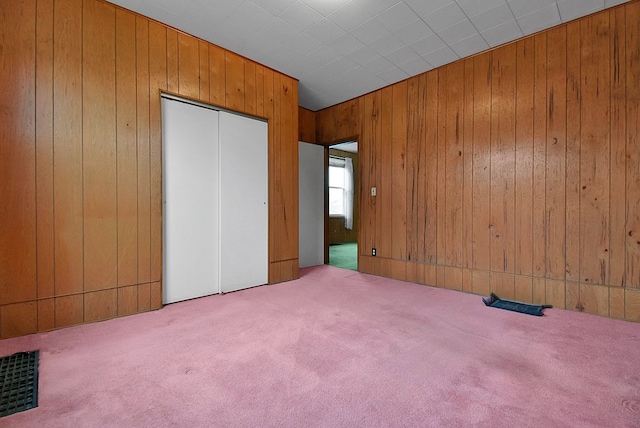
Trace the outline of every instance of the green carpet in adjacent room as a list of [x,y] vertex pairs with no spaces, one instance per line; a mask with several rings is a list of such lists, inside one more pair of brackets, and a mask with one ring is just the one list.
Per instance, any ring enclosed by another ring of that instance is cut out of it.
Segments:
[[357,271],[357,255],[358,253],[357,242],[351,242],[353,243],[333,244],[329,246],[329,264],[335,267]]

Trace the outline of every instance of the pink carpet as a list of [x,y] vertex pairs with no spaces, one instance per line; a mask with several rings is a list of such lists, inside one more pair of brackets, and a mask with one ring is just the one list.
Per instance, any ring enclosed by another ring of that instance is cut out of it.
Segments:
[[1,418],[1,427],[388,427],[475,426],[640,427],[640,324],[554,309],[541,318],[485,307],[477,296],[390,280],[325,266],[301,270],[301,280],[170,305],[159,311],[0,342],[0,356],[31,349],[41,349],[39,408]]

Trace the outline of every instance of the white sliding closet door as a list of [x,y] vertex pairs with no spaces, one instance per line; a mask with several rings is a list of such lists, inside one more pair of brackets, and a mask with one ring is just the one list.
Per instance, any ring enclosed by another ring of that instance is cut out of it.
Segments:
[[219,292],[219,221],[218,213],[219,185],[218,122],[220,112],[178,101],[162,98],[163,147],[163,248],[164,252],[163,275],[163,303],[170,303],[211,294]]
[[220,141],[220,281],[222,293],[268,283],[268,128],[266,122],[220,111],[219,131]]

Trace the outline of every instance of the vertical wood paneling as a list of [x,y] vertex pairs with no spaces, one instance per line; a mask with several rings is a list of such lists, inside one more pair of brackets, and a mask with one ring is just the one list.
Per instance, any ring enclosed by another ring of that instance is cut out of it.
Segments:
[[[178,67],[179,93],[184,96],[192,98],[198,98],[200,91],[199,75],[200,71],[199,44],[198,40],[183,33],[178,33]],[[154,43],[151,38],[150,43]],[[151,49],[151,54],[154,54]]]
[[136,139],[136,54],[135,50],[136,24],[135,15],[117,8],[116,13],[116,89],[117,133],[116,137],[117,159],[117,237],[118,275],[117,282],[118,286],[136,284],[137,280],[138,235],[137,224],[137,163],[136,154],[137,150]]
[[238,111],[243,111],[245,106],[245,59],[231,52],[225,52],[226,85],[225,100],[225,106],[230,109]]
[[407,226],[406,222],[407,216],[406,173],[407,127],[407,96],[408,92],[407,81],[393,85],[392,120],[391,158],[392,162],[391,181],[392,185],[391,192],[391,203],[392,207],[391,216],[391,258],[399,260],[407,260]]
[[474,92],[473,155],[474,159],[473,166],[473,268],[490,270],[491,226],[490,210],[491,144],[491,102],[492,72],[491,55],[479,55],[474,58]]
[[0,336],[4,338],[16,337],[37,332],[37,305],[35,301],[5,305],[0,307]]
[[[418,178],[422,176],[420,169],[420,162],[422,158],[422,152],[423,142],[421,138],[422,117],[419,112],[425,107],[420,94],[425,92],[423,87],[421,93],[420,76],[407,80],[407,104],[404,108],[407,112],[406,170],[405,184],[406,188],[406,260],[417,260],[419,242],[424,241],[423,230],[418,220],[420,210],[421,197],[418,187]],[[407,278],[415,278],[414,264],[412,263],[407,274]],[[413,110],[410,106],[414,106]]]
[[[299,119],[299,129],[298,140],[303,142],[314,143],[316,142],[316,138],[315,113],[300,106],[298,115]],[[264,77],[262,77],[256,80],[259,84],[261,81],[264,86]],[[258,70],[263,72],[263,68],[259,66]],[[264,88],[262,90],[257,92],[259,96],[262,91],[263,94]],[[263,115],[262,110],[258,115]]]
[[565,175],[567,104],[566,87],[566,27],[562,26],[548,32],[548,41],[553,40],[547,47],[547,105],[546,177],[545,203],[546,233],[546,277],[554,279],[565,279],[565,273]]
[[54,298],[55,322],[55,327],[57,328],[79,324],[83,323],[84,315],[84,296],[79,294],[68,296]]
[[116,144],[115,50],[115,8],[105,3],[88,0],[84,1],[83,31],[83,161],[84,271],[84,290],[92,290],[113,287],[117,282],[117,241]]
[[55,313],[54,298],[49,298],[51,299],[39,300],[37,303],[37,331],[46,331],[51,330],[55,328]]
[[[149,140],[150,122],[149,101],[150,97],[149,82],[149,21],[140,17],[136,17],[136,42],[137,62],[136,66],[137,108],[137,163],[138,185],[137,211],[138,247],[138,283],[144,283],[150,281],[150,169]],[[166,29],[163,34],[166,39]]]
[[[640,287],[640,82],[638,78],[638,71],[640,67],[640,3],[635,3],[626,8],[626,93],[627,134],[626,195],[627,230],[625,235],[626,241],[626,286],[631,287]],[[634,312],[629,304],[630,300],[634,304],[633,309],[637,311],[633,319],[640,320],[640,292],[626,295],[627,303],[625,311],[625,318],[629,319]]]
[[[82,92],[82,0],[57,0],[54,4],[54,92],[53,96],[54,128],[53,133],[54,155],[54,202],[55,294],[60,295],[83,291],[83,236],[82,143],[83,106]],[[61,322],[76,321],[76,317],[63,317]],[[60,326],[56,317],[56,327]]]
[[609,47],[609,24],[608,13],[591,16],[581,21],[582,40],[581,83],[581,94],[583,107],[581,111],[581,161],[580,174],[581,178],[580,233],[582,238],[580,247],[581,255],[580,279],[584,282],[600,284],[606,284],[608,275],[609,211],[610,105]]
[[534,115],[533,170],[533,238],[532,246],[533,260],[533,275],[544,277],[546,273],[546,232],[545,209],[546,197],[545,193],[546,151],[546,131],[547,103],[547,92],[546,88],[547,78],[546,70],[547,54],[547,33],[540,33],[534,37],[534,94],[533,111]]
[[[0,137],[4,154],[0,160],[0,195],[2,202],[0,209],[0,238],[4,242],[0,246],[0,303],[9,303],[36,298],[36,200],[35,141],[36,133],[34,111],[36,107],[36,96],[34,87],[36,43],[35,32],[35,1],[27,2],[12,2],[2,6],[0,38],[3,59],[0,65],[0,89],[3,93],[0,108]],[[15,335],[17,331],[3,320],[1,324]],[[10,116],[9,111],[17,112]]]
[[138,297],[137,295],[138,287],[135,285],[132,286],[117,288],[117,316],[123,316],[133,314],[137,312],[137,307]]
[[[473,59],[468,59],[464,61],[464,91],[462,128],[463,132],[463,147],[462,152],[463,160],[462,171],[463,177],[462,200],[462,264],[466,267],[471,267],[473,264],[473,127],[474,73],[474,63]],[[465,287],[471,287],[471,280],[469,271],[465,269],[465,279],[467,274],[470,277],[463,282]]]
[[580,277],[579,269],[580,265],[580,175],[580,138],[581,128],[580,119],[581,97],[580,93],[581,83],[581,43],[580,39],[581,35],[580,21],[574,21],[567,25],[567,119],[566,180],[566,203],[565,207],[566,229],[565,233],[566,241],[566,252],[565,279],[572,281],[578,281]]
[[[257,113],[257,98],[256,75],[256,64],[251,61],[245,61],[244,79],[245,91],[244,110],[247,114],[256,115]],[[297,108],[297,101],[296,106]]]
[[[264,83],[265,67],[256,64],[256,115],[259,117],[264,117],[265,98],[264,95]],[[315,142],[315,115],[310,115],[313,122],[313,137]],[[300,112],[301,108],[299,108],[298,113],[298,117],[300,117]],[[298,129],[303,128],[299,123]],[[300,141],[299,137],[297,141]]]
[[441,218],[446,222],[440,227],[444,227],[444,260],[447,265],[459,266],[464,265],[462,251],[464,246],[462,233],[463,229],[463,199],[464,177],[463,169],[464,163],[463,153],[464,123],[463,107],[464,93],[464,62],[457,62],[447,67],[446,77],[441,82],[441,88],[444,92],[447,100],[445,111],[441,112],[445,118],[444,135],[439,135],[439,145],[443,143],[444,171],[444,214]]
[[179,51],[178,44],[178,32],[170,28],[166,28],[166,51],[167,73],[167,90],[174,93],[179,93],[180,91]]
[[97,291],[86,293],[84,295],[84,322],[93,322],[112,318],[117,315],[117,289],[110,289],[108,290]]
[[[376,211],[376,233],[377,257],[391,258],[392,253],[392,234],[388,232],[392,229],[393,198],[392,194],[393,188],[392,180],[393,166],[392,162],[386,161],[376,167],[375,184],[377,188],[377,194],[375,203]],[[392,126],[393,94],[393,87],[387,87],[381,91],[379,115],[380,113],[380,119],[375,123],[379,126],[376,130],[377,143],[375,147],[377,159],[392,159],[393,153],[393,130]],[[378,143],[382,141],[386,143]]]
[[437,110],[439,94],[438,89],[438,73],[428,73],[426,77],[426,104],[425,131],[426,135],[425,148],[426,166],[425,170],[426,192],[426,208],[424,212],[424,218],[420,220],[425,224],[424,260],[429,263],[435,263],[437,259],[437,193],[438,185],[437,178],[438,174],[437,163],[437,137],[438,133],[437,124],[437,120],[438,114]]
[[209,47],[209,43],[202,41],[198,41],[199,57],[199,99],[205,102],[210,102],[210,78]]
[[[626,234],[626,208],[625,203],[626,193],[619,190],[626,189],[626,54],[624,43],[626,38],[625,17],[625,8],[616,8],[610,12],[610,67],[611,89],[611,128],[610,189],[609,195],[610,201],[609,270],[610,268],[608,283],[612,285],[625,286]],[[610,316],[620,318],[619,315],[610,314]]]
[[[436,118],[437,118],[436,135],[436,181],[437,185],[436,192],[436,260],[438,265],[443,265],[447,263],[446,256],[446,195],[446,132],[447,120],[446,115],[448,99],[447,94],[447,88],[449,67],[443,67],[437,71],[438,77],[438,94]],[[438,287],[443,286],[440,280],[444,281],[443,274],[438,276]]]
[[226,73],[225,56],[225,51],[220,47],[213,45],[209,45],[209,78],[210,88],[209,97],[210,103],[219,106],[225,106]]
[[[532,276],[533,255],[531,245],[533,238],[533,147],[534,120],[532,107],[534,98],[534,45],[532,37],[517,42],[516,75],[516,138],[515,193],[515,273]],[[516,283],[516,297],[519,288]]]
[[[37,2],[36,31],[36,80],[35,84],[36,108],[35,118],[36,132],[36,152],[35,156],[36,182],[36,204],[37,226],[36,236],[37,272],[37,294],[39,298],[54,296],[54,203],[53,197],[54,193],[53,140],[53,30],[53,0],[41,0]],[[53,320],[49,323],[45,321],[45,314],[46,310],[43,306],[43,324],[38,318],[38,330],[53,328]]]
[[149,240],[150,252],[149,257],[150,281],[159,281],[162,276],[162,147],[161,106],[160,91],[168,90],[167,73],[167,57],[163,53],[166,48],[165,30],[163,26],[150,21],[149,30],[149,85],[150,89],[149,110],[150,125],[149,134],[149,166],[150,170],[149,187],[150,194],[149,217],[149,231],[150,235]]
[[297,173],[298,92],[297,81],[251,62],[244,73],[246,59],[230,53],[233,83],[226,85],[227,51],[100,0],[31,0],[2,6],[2,58],[0,86],[3,91],[0,133],[3,148],[0,152],[0,190],[5,204],[0,207],[0,263],[0,338],[63,327],[162,307],[162,141],[160,91],[168,91],[224,106],[226,93],[241,87],[241,102],[233,105],[239,112],[269,117],[270,145],[277,150],[278,167],[271,164],[270,175],[278,171],[280,185],[272,188],[273,206],[280,205],[279,215],[271,219],[276,250],[270,253],[272,265],[279,265],[277,282],[298,277],[298,192]]
[[514,272],[514,217],[515,145],[515,61],[516,51],[514,43],[493,51],[492,109],[491,120],[491,222],[492,226],[491,245],[491,270],[496,271]]

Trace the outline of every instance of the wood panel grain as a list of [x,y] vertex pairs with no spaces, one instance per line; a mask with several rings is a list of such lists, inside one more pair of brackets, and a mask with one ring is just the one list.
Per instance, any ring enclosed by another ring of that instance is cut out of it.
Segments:
[[199,80],[200,68],[199,43],[198,40],[183,33],[178,33],[177,37],[178,55],[178,91],[181,95],[192,98],[198,98],[200,93],[200,84]]
[[609,314],[609,287],[589,284],[580,284],[580,300],[585,312],[599,315],[608,316]]
[[55,328],[55,300],[52,298],[48,299],[40,300],[37,301],[37,331],[41,332],[51,330]]
[[491,55],[479,55],[474,58],[474,114],[473,133],[474,137],[473,148],[473,268],[490,270],[491,232],[490,201],[491,153],[491,102],[492,72],[493,68],[491,64],[492,59]]
[[580,121],[581,97],[580,93],[581,83],[581,34],[580,21],[575,21],[567,25],[567,119],[566,180],[566,203],[565,207],[566,215],[565,229],[566,243],[566,252],[565,279],[572,281],[578,281],[580,277],[580,192],[580,134],[581,125]]
[[206,103],[210,102],[210,77],[209,47],[209,43],[202,41],[198,41],[199,57],[199,99]]
[[138,271],[137,259],[138,255],[137,204],[138,190],[137,186],[136,103],[136,53],[135,49],[136,25],[136,15],[116,8],[116,95],[117,127],[116,131],[117,185],[117,282],[119,286],[136,284]]
[[244,78],[245,93],[244,94],[244,112],[251,115],[257,115],[257,98],[256,75],[256,64],[252,61],[245,61]]
[[391,257],[397,260],[407,260],[407,207],[406,182],[407,118],[407,81],[393,85],[392,98],[392,116],[391,129],[392,133],[391,142],[391,207]]
[[444,216],[439,218],[444,219],[445,223],[439,227],[444,227],[444,262],[455,267],[464,265],[463,254],[463,216],[464,164],[464,103],[464,62],[459,61],[447,67],[446,80],[441,81],[441,85],[447,99],[445,111],[441,112],[445,119],[444,135],[439,135],[439,143],[443,142],[444,171],[438,173],[444,176]]
[[238,111],[243,111],[245,106],[245,59],[238,55],[231,52],[225,52],[226,83],[225,102],[225,106],[230,109]]
[[[446,115],[448,99],[446,90],[447,88],[449,67],[443,67],[437,71],[438,77],[438,97],[436,106],[437,110],[436,141],[436,184],[437,182],[436,194],[436,261],[438,265],[443,265],[447,263],[446,256],[446,213],[446,135],[447,119]],[[442,288],[443,284],[439,281],[438,286]],[[444,276],[440,276],[444,282]]]
[[107,290],[88,292],[84,294],[84,322],[92,322],[114,318],[117,314],[117,294],[118,290],[116,288]]
[[510,44],[492,52],[493,60],[491,135],[491,222],[492,226],[491,245],[491,267],[492,271],[514,272],[514,224],[514,210],[515,198],[514,194],[515,168],[515,72],[516,44]]
[[[610,198],[609,205],[610,209],[609,256],[609,273],[608,284],[620,286],[625,286],[626,234],[626,193],[620,190],[626,188],[626,53],[624,42],[626,38],[625,15],[625,8],[616,8],[610,12],[610,30],[609,39],[611,95],[610,167]],[[613,317],[620,318],[622,316],[610,314]]]
[[[464,87],[462,131],[463,129],[462,170],[463,179],[462,186],[462,240],[461,244],[462,250],[462,257],[461,264],[470,268],[473,264],[473,119],[474,107],[473,103],[474,97],[474,60],[470,58],[464,61]],[[469,274],[469,278],[464,281],[464,287],[471,287],[471,279]],[[465,275],[469,271],[465,269]]]
[[315,123],[315,113],[309,110],[302,107],[298,107],[299,127],[298,140],[309,143],[315,143],[316,141],[315,132],[316,128]]
[[[405,177],[406,195],[406,260],[415,260],[419,258],[418,253],[419,242],[423,241],[424,229],[419,221],[420,205],[423,199],[418,188],[418,180],[422,175],[420,170],[422,157],[423,139],[420,113],[425,107],[420,94],[424,94],[424,85],[421,93],[420,76],[407,80],[407,115],[406,155],[406,173]],[[407,279],[415,282],[415,264],[412,263],[407,274]],[[414,106],[413,110],[408,106]]]
[[54,298],[55,320],[55,327],[57,328],[80,324],[84,321],[84,299],[82,293],[68,296],[58,297]]
[[625,319],[632,321],[640,321],[640,290],[634,289],[625,289]]
[[[258,64],[256,66],[256,115],[259,117],[264,118],[265,99],[264,88],[265,67]],[[300,111],[298,109],[298,117]],[[300,129],[300,126],[297,127]],[[314,132],[315,134],[315,127]]]
[[545,303],[552,305],[557,308],[565,308],[566,305],[565,300],[566,299],[565,284],[563,281],[546,279],[545,284]]
[[495,272],[491,272],[491,292],[495,293],[501,298],[508,299],[512,300],[515,299],[515,280],[514,275],[509,273]]
[[[36,43],[35,32],[35,2],[4,3],[0,17],[3,60],[0,64],[0,89],[3,93],[0,108],[0,139],[3,145],[0,160],[0,195],[2,202],[0,209],[0,265],[2,273],[0,277],[0,303],[11,303],[35,298],[37,294],[36,249],[36,200],[35,139],[36,135],[34,111],[36,107],[36,97],[34,88]],[[12,335],[16,332],[11,326]]]
[[567,111],[566,78],[566,27],[560,26],[548,32],[548,40],[553,40],[547,47],[547,104],[546,173],[545,206],[546,232],[546,277],[554,279],[565,279],[565,249],[566,245],[565,236],[565,212],[566,202],[565,198],[566,134]]
[[[388,161],[393,157],[393,130],[392,126],[393,114],[393,87],[390,86],[381,90],[380,105],[380,120],[376,123],[380,126],[376,130],[379,136],[376,146],[376,152],[379,161],[384,160],[376,166],[376,185],[377,189],[376,204],[376,234],[377,256],[389,259],[392,255],[392,244],[393,182],[392,178],[393,170],[393,162]],[[383,272],[387,272],[387,262],[379,262]]]
[[546,67],[547,59],[547,33],[540,33],[534,37],[534,91],[533,112],[534,116],[533,167],[533,240],[532,244],[533,264],[533,276],[546,276],[546,222],[545,218],[546,188],[545,180],[546,162],[546,141],[547,93],[546,89],[547,79]]
[[225,55],[225,51],[221,48],[217,46],[209,44],[208,48],[209,52],[209,80],[210,86],[209,99],[210,103],[219,106],[225,106],[226,76]]
[[150,284],[150,305],[152,310],[154,310],[162,308],[162,293],[161,282],[157,281]]
[[[626,286],[635,288],[640,287],[640,83],[637,78],[637,72],[640,68],[640,4],[635,3],[626,7],[626,86],[627,90],[626,101],[627,138],[626,143],[627,158],[626,169],[626,201],[627,227],[625,231],[626,245]],[[625,309],[625,319],[640,320],[640,293],[628,291],[625,297],[627,303]]]
[[[515,149],[516,153],[515,176],[515,270],[516,274],[532,275],[533,256],[532,252],[533,228],[533,147],[534,120],[532,107],[534,98],[534,43],[532,37],[517,42],[516,47],[516,94],[516,112]],[[516,283],[516,297],[519,288]],[[530,295],[527,301],[531,301]]]
[[613,318],[624,319],[625,309],[625,289],[621,287],[609,287],[609,316]]
[[149,96],[149,187],[150,196],[149,215],[149,266],[150,272],[149,277],[151,281],[159,281],[162,276],[162,129],[161,125],[162,119],[160,92],[168,89],[167,58],[163,53],[165,49],[165,28],[152,22],[149,26],[149,85],[150,89]]
[[117,211],[116,170],[117,166],[116,147],[115,32],[115,8],[108,4],[89,0],[85,0],[83,10],[83,159],[82,167],[83,173],[84,259],[84,290],[92,290],[111,287],[117,284]]
[[[136,47],[137,57],[136,72],[137,92],[136,96],[137,104],[137,165],[138,187],[137,210],[138,248],[138,264],[137,283],[147,283],[150,279],[150,256],[150,156],[150,110],[149,101],[150,97],[149,80],[149,21],[140,17],[136,17]],[[166,41],[166,29],[164,33]]]
[[533,278],[526,276],[516,275],[514,287],[515,287],[515,293],[514,297],[516,301],[525,302],[529,303],[533,301]]
[[117,315],[120,316],[130,315],[136,313],[137,313],[138,295],[138,285],[132,285],[134,286],[120,287],[117,290]]
[[151,308],[151,300],[150,283],[145,283],[143,284],[138,284],[138,294],[137,311],[140,312],[149,311]]
[[425,225],[424,238],[424,261],[428,263],[435,263],[437,259],[437,231],[438,223],[437,212],[438,174],[437,161],[438,163],[437,152],[438,131],[437,124],[438,111],[437,109],[439,96],[438,73],[428,73],[426,76],[426,100],[425,127],[425,176],[426,208],[420,220]]
[[19,303],[0,306],[0,337],[4,339],[14,337],[35,333],[37,330],[37,305],[35,301]]
[[180,93],[179,49],[178,44],[178,32],[171,28],[166,28],[166,51],[167,73],[167,90],[173,93]]
[[[42,0],[37,3],[36,18],[36,52],[35,85],[36,109],[35,113],[36,147],[35,161],[36,177],[36,204],[37,226],[36,234],[37,244],[36,252],[37,262],[37,294],[38,298],[54,296],[55,271],[54,226],[54,182],[53,127],[53,50],[54,27],[53,14],[54,7],[53,0]],[[38,330],[54,328],[44,321],[41,329],[40,316],[38,323]]]
[[357,98],[317,112],[316,115],[317,143],[327,145],[334,143],[346,141],[358,136],[360,132],[359,113],[361,98]]
[[582,238],[580,247],[581,257],[580,273],[582,282],[601,284],[606,284],[608,279],[609,211],[610,107],[609,42],[609,23],[608,14],[596,14],[581,21],[582,42],[581,75],[581,95],[583,108],[581,110],[581,157],[580,174],[581,178],[580,233]]
[[[60,295],[82,291],[83,287],[83,226],[82,155],[82,112],[82,0],[59,0],[54,3],[54,65],[53,110],[54,114],[53,133],[54,155],[54,202],[55,294]],[[56,327],[60,326],[56,317]],[[77,321],[72,316],[70,321]]]

